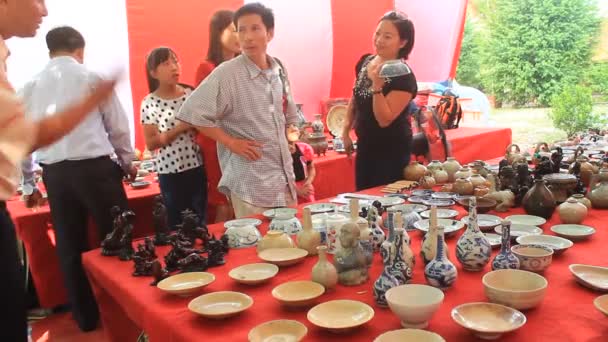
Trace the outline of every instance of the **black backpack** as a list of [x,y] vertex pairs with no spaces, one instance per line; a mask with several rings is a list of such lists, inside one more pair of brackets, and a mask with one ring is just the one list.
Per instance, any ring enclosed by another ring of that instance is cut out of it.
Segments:
[[441,123],[441,126],[445,129],[454,129],[459,127],[459,123],[462,118],[462,109],[458,101],[458,97],[450,91],[446,90],[441,98],[435,107],[437,116]]

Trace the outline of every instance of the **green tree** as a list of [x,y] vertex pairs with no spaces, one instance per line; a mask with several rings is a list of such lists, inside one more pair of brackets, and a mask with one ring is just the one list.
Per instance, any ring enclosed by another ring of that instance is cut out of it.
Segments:
[[588,67],[599,26],[597,5],[594,0],[494,0],[495,9],[487,18],[487,39],[483,39],[483,51],[481,75],[485,89],[496,96],[497,100],[522,105],[530,103],[544,105],[549,103],[555,94],[559,94],[564,86],[578,83]]
[[460,84],[477,88],[483,88],[479,71],[481,58],[480,41],[481,36],[475,24],[471,18],[467,15],[464,31],[458,65],[456,79]]
[[605,120],[599,115],[593,113],[593,107],[592,90],[588,87],[577,85],[569,85],[564,87],[561,93],[554,96],[551,102],[551,109],[549,116],[555,127],[565,131],[569,136],[603,124]]

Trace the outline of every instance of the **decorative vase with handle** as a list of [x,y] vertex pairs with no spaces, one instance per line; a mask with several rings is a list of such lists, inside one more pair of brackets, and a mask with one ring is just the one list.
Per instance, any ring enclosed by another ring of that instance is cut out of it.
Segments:
[[479,228],[477,218],[476,201],[476,197],[471,197],[469,201],[469,222],[466,230],[459,238],[456,245],[456,255],[458,260],[462,265],[464,270],[473,272],[482,271],[491,258],[491,244]]
[[492,270],[503,269],[520,269],[520,262],[517,256],[511,251],[510,244],[510,230],[511,222],[507,220],[503,220],[501,223],[502,235],[500,252],[496,255],[492,262]]
[[316,282],[324,286],[326,290],[335,288],[338,281],[338,277],[336,269],[332,263],[328,262],[326,253],[327,249],[327,246],[318,246],[317,249],[319,258],[317,263],[313,266],[312,271],[312,281]]
[[296,241],[299,248],[304,249],[308,251],[309,255],[317,255],[317,248],[321,243],[321,235],[318,231],[313,229],[312,224],[311,212],[309,208],[304,208],[303,213],[303,230],[298,233],[296,237]]
[[446,256],[446,251],[444,239],[444,229],[442,226],[437,227],[437,235],[436,254],[434,259],[425,266],[425,277],[429,285],[445,290],[453,286],[457,278],[457,270],[455,266]]

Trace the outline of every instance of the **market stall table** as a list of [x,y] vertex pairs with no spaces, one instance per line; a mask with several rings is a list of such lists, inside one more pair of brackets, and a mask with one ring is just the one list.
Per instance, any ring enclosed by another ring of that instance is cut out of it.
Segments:
[[[182,298],[169,295],[150,285],[151,277],[132,278],[133,262],[121,262],[117,258],[101,256],[99,249],[84,253],[83,263],[94,288],[100,307],[105,332],[112,342],[132,340],[144,329],[151,341],[245,341],[250,330],[259,324],[275,319],[295,319],[308,326],[308,335],[304,341],[371,341],[377,336],[387,331],[401,328],[399,320],[388,308],[380,308],[375,304],[372,293],[372,285],[382,271],[382,264],[379,254],[375,255],[370,280],[363,285],[352,287],[341,286],[321,296],[319,303],[339,298],[358,300],[373,306],[376,315],[368,324],[347,334],[332,334],[312,325],[306,318],[307,310],[287,310],[272,297],[271,292],[274,287],[286,281],[310,279],[311,268],[317,261],[317,257],[308,257],[300,264],[281,268],[278,275],[267,283],[259,286],[239,285],[227,276],[232,268],[245,264],[259,262],[255,248],[231,250],[226,258],[226,265],[207,270],[216,276],[216,280],[201,291],[201,294],[227,290],[244,292],[255,300],[250,309],[235,317],[222,320],[209,320],[198,316],[188,310],[187,305],[192,298]],[[578,263],[605,266],[608,255],[605,243],[608,239],[608,232],[602,222],[607,216],[607,211],[591,210],[583,223],[595,227],[598,232],[587,241],[576,242],[570,250],[553,258],[553,263],[544,274],[549,284],[545,299],[539,307],[524,311],[528,321],[521,329],[503,336],[502,341],[581,341],[594,342],[606,341],[608,330],[606,317],[593,307],[593,299],[601,294],[578,285],[568,270],[569,264]],[[455,258],[454,246],[460,233],[455,236],[447,238],[451,258],[457,266],[459,274],[455,286],[445,292],[445,300],[430,322],[429,330],[436,332],[449,341],[471,341],[475,339],[470,333],[452,321],[449,313],[457,305],[470,302],[486,302],[481,277],[491,269],[488,264],[482,273],[465,272]],[[412,247],[417,257],[413,280],[414,284],[425,284],[423,264],[419,256],[421,237],[420,232],[410,232]],[[557,214],[543,226],[545,234],[553,235],[549,227],[560,222]],[[520,207],[505,213],[497,213],[501,217],[524,213]],[[220,233],[223,229],[222,224],[210,226],[211,232]],[[166,246],[156,249],[160,257],[169,251]],[[264,234],[268,223],[266,219],[260,229]],[[463,208],[455,207],[460,213],[459,218],[465,214]],[[379,188],[367,192],[379,194]]]

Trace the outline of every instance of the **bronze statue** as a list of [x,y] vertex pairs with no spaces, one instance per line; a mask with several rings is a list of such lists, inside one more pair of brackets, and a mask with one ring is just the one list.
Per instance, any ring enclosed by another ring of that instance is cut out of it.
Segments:
[[130,210],[125,210],[122,214],[123,234],[120,241],[121,248],[119,254],[119,259],[123,261],[131,260],[134,252],[132,244],[132,240],[133,220],[135,216],[134,212]]
[[182,213],[182,223],[179,227],[179,231],[183,236],[194,244],[195,244],[197,239],[201,240],[203,244],[206,244],[210,237],[206,226],[198,227],[199,222],[199,218],[196,214],[189,210],[184,210]]
[[122,211],[119,206],[113,206],[111,209],[111,214],[113,218],[113,229],[111,233],[107,234],[105,239],[101,242],[101,254],[105,256],[115,256],[119,254],[122,246],[120,242],[124,232],[124,226],[123,222]]
[[155,229],[155,237],[154,244],[158,246],[164,245],[168,245],[169,241],[168,237],[170,233],[168,225],[167,214],[166,208],[163,202],[161,195],[155,197],[154,201],[153,218],[154,225]]
[[208,266],[211,267],[217,266],[225,264],[225,260],[224,257],[228,250],[227,237],[226,235],[223,235],[221,239],[217,240],[213,234],[205,246],[205,250],[208,255]]
[[206,271],[208,267],[208,259],[196,253],[192,253],[184,258],[178,261],[178,268],[183,272],[199,272]]

